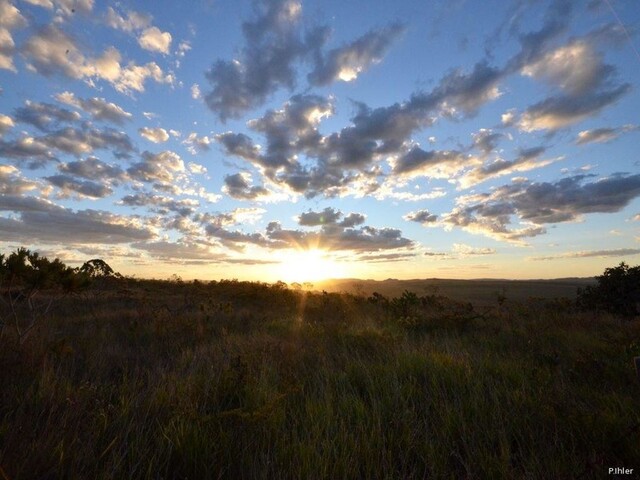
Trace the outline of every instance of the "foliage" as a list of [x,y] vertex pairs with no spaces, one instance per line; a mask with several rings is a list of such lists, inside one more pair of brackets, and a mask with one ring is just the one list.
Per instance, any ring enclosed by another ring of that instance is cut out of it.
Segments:
[[632,317],[640,314],[640,266],[631,267],[624,262],[615,267],[606,268],[603,274],[596,277],[597,285],[587,287],[579,291],[577,302],[579,307],[586,310],[605,311],[625,317]]
[[96,279],[117,275],[105,261],[98,259],[91,260],[78,269],[67,266],[57,258],[50,260],[25,248],[20,248],[8,255],[0,255],[0,298],[3,307],[0,311],[0,321],[3,334],[5,325],[10,324],[13,328],[21,345],[25,342],[31,331],[41,319],[49,314],[52,307],[62,296],[84,290]]

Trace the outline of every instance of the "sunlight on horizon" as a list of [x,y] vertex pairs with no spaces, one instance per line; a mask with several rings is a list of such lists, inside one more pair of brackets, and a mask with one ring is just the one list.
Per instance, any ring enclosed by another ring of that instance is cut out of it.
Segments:
[[300,283],[305,282],[310,282],[328,279],[349,277],[355,275],[355,270],[353,266],[332,259],[329,252],[317,249],[311,249],[307,250],[296,250],[285,252],[277,259],[281,262],[274,266],[274,276],[287,283],[296,282]]

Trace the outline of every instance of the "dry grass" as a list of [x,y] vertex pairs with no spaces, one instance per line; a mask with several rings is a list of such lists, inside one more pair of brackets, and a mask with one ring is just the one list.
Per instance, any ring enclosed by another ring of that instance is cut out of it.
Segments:
[[465,478],[601,478],[610,466],[640,467],[639,432],[632,429],[640,423],[640,389],[630,360],[640,353],[640,325],[606,317],[574,312],[568,302],[543,302],[497,307],[480,315],[470,306],[434,296],[375,301],[349,295],[294,292],[280,287],[238,282],[191,284],[160,282],[132,282],[108,288],[99,295],[66,299],[22,347],[6,331],[0,343],[0,475],[13,480],[39,478]]

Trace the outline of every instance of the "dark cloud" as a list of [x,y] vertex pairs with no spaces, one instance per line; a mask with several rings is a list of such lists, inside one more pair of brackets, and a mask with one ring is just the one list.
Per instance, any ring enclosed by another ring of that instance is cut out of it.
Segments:
[[317,226],[331,224],[336,224],[342,215],[342,213],[330,207],[326,207],[323,211],[319,212],[308,211],[299,215],[298,220],[298,224],[302,226]]
[[317,86],[327,85],[339,80],[348,81],[355,80],[361,72],[380,62],[395,39],[405,30],[401,24],[394,24],[378,30],[372,30],[348,44],[330,51],[324,56],[320,51],[316,56],[316,62],[314,70],[308,74],[308,79],[310,84]]
[[112,190],[109,186],[89,180],[79,180],[69,175],[61,174],[45,177],[44,177],[50,184],[59,188],[61,197],[68,197],[74,194],[82,197],[93,198],[103,198],[111,194]]
[[411,212],[407,214],[403,217],[405,220],[420,223],[424,225],[435,224],[438,218],[437,215],[431,213],[427,210],[420,210],[415,212]]
[[505,136],[501,133],[493,132],[489,129],[481,129],[476,133],[472,134],[473,142],[473,147],[481,151],[484,156],[488,155],[495,151],[499,140]]
[[132,114],[126,111],[119,106],[113,103],[107,101],[103,98],[95,97],[86,99],[78,98],[71,92],[64,92],[55,96],[59,102],[76,107],[90,114],[94,120],[110,122],[121,126],[132,118]]
[[24,106],[14,110],[14,120],[24,123],[30,124],[43,131],[48,131],[52,126],[56,126],[60,123],[70,123],[77,122],[81,118],[79,114],[56,106],[52,104],[46,103],[34,102],[27,100]]
[[[591,176],[580,175],[562,179],[556,182],[520,182],[500,187],[489,193],[468,196],[459,198],[460,205],[444,216],[441,222],[445,225],[457,226],[474,233],[479,233],[502,240],[520,242],[524,238],[539,235],[547,232],[542,225],[572,221],[576,221],[583,215],[591,213],[611,213],[620,211],[640,195],[640,175],[630,175],[618,174],[585,183]],[[515,214],[523,226],[519,228],[512,228],[512,218]]]
[[41,242],[46,243],[59,243],[68,245],[71,240],[74,244],[91,243],[112,244],[153,239],[156,233],[137,219],[118,215],[110,212],[88,209],[75,211],[36,197],[1,195],[0,200],[0,211],[14,212],[18,215],[10,218],[0,217],[0,234],[5,241],[13,241],[25,243]]
[[152,207],[151,210],[164,216],[170,212],[176,213],[181,217],[187,217],[195,213],[199,203],[196,199],[185,199],[177,200],[170,197],[148,193],[138,193],[131,195],[126,195],[119,203],[123,205],[134,207],[143,206],[148,207]]
[[129,137],[126,133],[110,128],[97,129],[86,126],[82,128],[67,127],[57,130],[37,139],[49,148],[54,149],[77,156],[93,153],[96,150],[103,150],[108,149],[118,158],[129,158],[131,154],[135,149]]
[[489,179],[518,172],[522,172],[546,166],[558,159],[552,159],[540,160],[539,157],[547,150],[543,145],[526,149],[520,149],[517,156],[512,160],[506,160],[502,158],[498,158],[490,162],[486,162],[481,166],[468,171],[459,181],[462,188],[467,188]]
[[576,144],[581,145],[592,143],[606,143],[617,139],[621,134],[633,131],[637,131],[640,127],[636,125],[626,125],[621,127],[613,128],[606,127],[589,130],[580,131],[576,139]]
[[118,166],[114,166],[101,161],[95,157],[90,157],[85,159],[61,164],[57,167],[60,172],[95,181],[100,180],[110,182],[115,182],[124,180],[126,176],[125,172]]
[[246,200],[254,200],[263,199],[270,196],[271,192],[262,186],[251,186],[251,176],[246,173],[237,173],[232,175],[226,175],[224,181],[223,192],[235,199]]
[[426,151],[415,145],[413,148],[392,162],[392,170],[395,175],[411,177],[426,176],[436,178],[449,178],[456,172],[474,163],[473,159],[458,151]]
[[256,14],[253,21],[244,22],[242,26],[245,44],[238,59],[231,61],[217,60],[205,76],[214,88],[204,97],[209,108],[223,120],[239,117],[244,113],[262,104],[274,92],[282,87],[291,89],[295,86],[296,74],[294,65],[318,46],[309,44],[301,33],[300,20],[302,5],[296,0],[262,0],[255,2]]
[[39,168],[51,161],[55,161],[56,158],[49,146],[40,139],[29,136],[25,136],[18,139],[10,141],[6,141],[0,140],[0,157],[26,163],[27,167],[32,169]]
[[142,153],[142,160],[133,164],[127,171],[128,174],[132,179],[148,183],[155,183],[159,185],[174,185],[178,180],[184,176],[185,170],[185,166],[183,161],[179,155],[171,151],[163,151],[157,154],[146,151]]
[[18,168],[8,165],[0,164],[0,194],[5,195],[18,195],[37,189],[39,186],[38,182],[34,181],[23,176]]
[[570,126],[598,113],[604,108],[614,103],[631,90],[630,84],[624,84],[611,89],[581,95],[565,95],[550,97],[528,108],[522,116],[519,124],[521,129],[525,131],[546,130],[557,130]]
[[212,245],[184,240],[176,242],[161,241],[151,242],[140,242],[132,244],[132,247],[146,252],[155,258],[170,261],[174,263],[177,261],[198,261],[203,264],[216,264],[220,263],[225,264],[262,265],[277,263],[279,262],[271,260],[255,259],[243,257],[234,257],[224,254],[215,251]]

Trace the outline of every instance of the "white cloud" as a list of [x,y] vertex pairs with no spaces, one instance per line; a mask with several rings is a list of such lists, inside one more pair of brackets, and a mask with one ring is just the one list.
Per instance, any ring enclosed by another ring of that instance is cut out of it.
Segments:
[[7,130],[11,128],[15,125],[12,118],[6,115],[2,114],[0,114],[0,136],[4,134]]
[[118,14],[112,7],[108,7],[106,18],[106,23],[109,27],[127,32],[131,32],[147,28],[151,23],[152,19],[150,15],[133,11],[128,12],[124,15]]
[[121,64],[121,53],[113,47],[108,48],[99,58],[87,58],[79,49],[71,37],[54,25],[50,25],[45,27],[26,41],[23,49],[28,63],[28,68],[45,76],[60,74],[75,79],[83,79],[91,85],[95,79],[107,81],[118,91],[124,93],[129,93],[133,91],[142,92],[146,81],[150,79],[160,83],[173,84],[174,80],[172,75],[164,73],[160,67],[154,62],[150,62],[144,65],[140,65],[130,62],[125,66]]
[[9,0],[0,0],[0,69],[4,69],[16,72],[13,62],[13,54],[15,50],[15,44],[11,32],[14,29],[23,27],[27,25],[26,19],[21,15],[20,10],[15,7]]
[[200,99],[201,97],[201,93],[199,85],[196,83],[194,83],[191,87],[191,95],[193,99]]
[[169,53],[172,37],[169,32],[163,32],[158,28],[154,26],[145,29],[138,39],[138,42],[141,47],[146,50],[165,54]]
[[154,143],[161,143],[165,142],[169,139],[169,135],[165,129],[161,128],[157,128],[143,127],[138,130],[138,131],[142,137]]
[[122,124],[127,120],[131,120],[132,114],[126,111],[114,103],[108,102],[103,98],[94,97],[89,99],[81,99],[77,97],[71,92],[65,91],[55,96],[56,100],[62,103],[76,107],[85,111],[91,115],[96,120],[103,120],[110,121],[117,124]]

